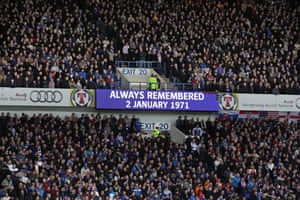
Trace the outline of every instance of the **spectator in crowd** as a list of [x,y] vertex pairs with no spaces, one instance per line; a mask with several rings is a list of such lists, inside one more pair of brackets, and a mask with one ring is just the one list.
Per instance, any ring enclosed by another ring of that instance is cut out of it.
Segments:
[[201,127],[200,128],[199,124],[195,124],[197,125],[192,129],[192,135],[196,137],[201,137],[203,133]]
[[12,192],[14,189],[13,182],[11,176],[8,174],[5,179],[3,179],[1,183],[1,187],[3,188],[3,192],[6,193]]

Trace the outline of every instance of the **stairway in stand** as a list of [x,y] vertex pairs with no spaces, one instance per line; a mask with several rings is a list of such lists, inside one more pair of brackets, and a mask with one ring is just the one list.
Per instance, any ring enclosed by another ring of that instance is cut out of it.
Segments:
[[168,79],[164,74],[161,74],[159,75],[161,80],[160,79],[161,84],[160,88],[162,89],[160,90],[171,90],[175,91],[173,90],[178,90],[178,87],[174,85],[174,84],[169,81],[169,77]]

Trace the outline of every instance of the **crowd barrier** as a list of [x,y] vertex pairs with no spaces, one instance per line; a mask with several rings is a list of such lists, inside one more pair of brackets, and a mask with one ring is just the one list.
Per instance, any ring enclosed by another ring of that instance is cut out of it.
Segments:
[[119,67],[123,67],[138,68],[151,68],[159,70],[163,70],[165,67],[165,63],[161,63],[157,61],[148,61],[140,60],[138,61],[115,61],[115,66],[119,68]]

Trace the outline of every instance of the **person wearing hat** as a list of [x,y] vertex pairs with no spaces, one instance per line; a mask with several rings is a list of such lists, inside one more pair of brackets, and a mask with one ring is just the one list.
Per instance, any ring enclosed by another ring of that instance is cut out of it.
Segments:
[[14,189],[13,182],[10,174],[7,174],[6,178],[2,180],[4,181],[1,182],[1,186],[5,192],[9,191]]

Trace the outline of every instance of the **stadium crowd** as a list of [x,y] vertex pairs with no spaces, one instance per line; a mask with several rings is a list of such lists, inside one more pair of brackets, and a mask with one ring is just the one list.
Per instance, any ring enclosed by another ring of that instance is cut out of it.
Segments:
[[197,200],[254,199],[258,200],[267,199],[300,199],[299,154],[299,124],[280,122],[276,120],[263,119],[238,121],[228,118],[220,118],[204,120],[182,119],[183,125],[185,120],[192,121],[194,127],[199,126],[204,132],[198,137],[189,137],[181,144],[174,143],[168,138],[159,138],[143,137],[143,130],[137,131],[138,117],[124,115],[114,116],[86,114],[79,116],[73,114],[64,118],[50,114],[35,114],[31,116],[24,114],[20,116],[2,113],[0,120],[1,129],[0,152],[1,174],[6,174],[1,179],[1,199],[14,199],[98,199],[175,200]]
[[[300,94],[299,78],[300,64],[299,3],[295,1],[267,0],[188,0],[184,1],[168,0],[133,0],[129,1],[67,0],[63,1],[22,0],[18,1],[1,1],[0,24],[0,87],[82,88],[113,88],[123,80],[116,74],[116,61],[154,61],[157,72],[164,75],[173,83],[185,83],[190,85],[189,89],[205,91],[265,93],[282,94]],[[0,117],[0,199],[71,199],[131,199],[141,200],[186,199],[191,200],[222,199],[300,199],[299,156],[299,123],[289,123],[267,118],[238,120],[228,117],[207,120],[179,118],[175,124],[188,136],[182,144],[175,144],[167,137],[146,137],[136,116],[73,115],[63,118],[49,114],[24,115],[18,116],[3,112]]]
[[99,88],[111,88],[122,80],[116,74],[116,61],[155,61],[158,72],[163,73],[174,83],[190,83],[191,89],[206,91],[268,93],[300,93],[299,80],[300,65],[299,60],[300,51],[299,20],[299,1],[264,0],[260,1],[252,0],[215,0],[211,1],[201,0],[178,1],[174,0],[164,0],[100,1],[96,0],[80,1],[73,0],[59,1],[24,0],[20,1],[2,1],[0,17],[0,85],[14,87]]

